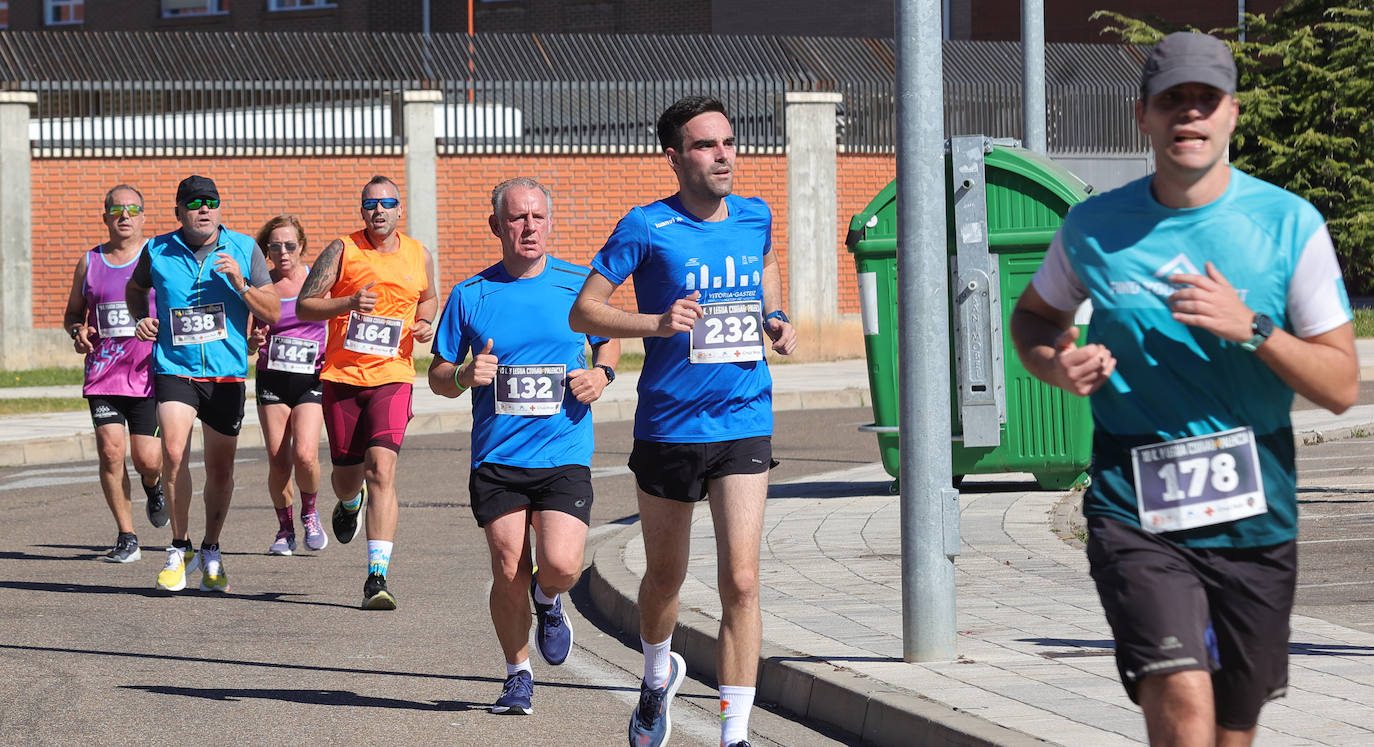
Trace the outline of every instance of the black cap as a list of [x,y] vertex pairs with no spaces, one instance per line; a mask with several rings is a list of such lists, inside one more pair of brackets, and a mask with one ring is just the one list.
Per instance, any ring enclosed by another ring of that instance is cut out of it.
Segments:
[[1191,32],[1177,32],[1168,35],[1155,46],[1143,67],[1140,83],[1141,98],[1145,99],[1177,85],[1188,83],[1203,83],[1229,94],[1235,94],[1237,73],[1233,55],[1224,42],[1212,36]]
[[192,175],[181,181],[178,187],[176,198],[177,204],[183,204],[198,197],[219,200],[220,196],[215,184],[211,179],[197,175]]

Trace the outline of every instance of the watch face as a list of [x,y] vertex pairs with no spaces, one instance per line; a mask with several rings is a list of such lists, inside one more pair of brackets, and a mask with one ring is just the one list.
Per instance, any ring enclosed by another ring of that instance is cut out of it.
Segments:
[[1266,337],[1270,336],[1273,332],[1274,326],[1272,319],[1264,314],[1256,314],[1252,324],[1252,331],[1256,334]]

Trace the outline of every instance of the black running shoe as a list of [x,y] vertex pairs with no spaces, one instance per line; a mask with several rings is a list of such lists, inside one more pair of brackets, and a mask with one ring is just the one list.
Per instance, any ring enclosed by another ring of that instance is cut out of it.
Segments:
[[343,501],[337,502],[332,514],[332,526],[336,539],[343,544],[351,542],[358,534],[360,525],[359,516],[367,499],[367,490],[365,482],[359,494],[360,500],[358,508],[351,511],[345,507]]
[[130,563],[140,559],[141,553],[137,538],[134,533],[120,533],[113,548],[99,557],[101,561],[113,563]]
[[170,519],[166,503],[161,479],[152,486],[142,485],[147,499],[145,506],[148,520],[155,528],[161,528],[169,525]]
[[361,608],[369,610],[394,610],[398,606],[395,597],[388,591],[385,577],[379,574],[369,574],[364,585],[364,598]]

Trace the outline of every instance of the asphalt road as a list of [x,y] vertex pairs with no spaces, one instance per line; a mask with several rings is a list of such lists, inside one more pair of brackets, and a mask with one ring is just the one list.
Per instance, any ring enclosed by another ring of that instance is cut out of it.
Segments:
[[[363,540],[284,558],[264,555],[277,527],[265,490],[265,455],[257,449],[240,451],[235,498],[222,543],[232,591],[224,596],[191,590],[171,595],[152,589],[170,534],[147,525],[140,496],[133,507],[144,558],[127,566],[96,562],[115,535],[91,463],[0,470],[0,621],[0,743],[239,743],[412,741],[457,744],[620,744],[637,695],[642,662],[636,639],[626,642],[597,627],[588,597],[577,589],[570,609],[578,648],[564,666],[552,668],[535,658],[535,713],[530,717],[494,716],[485,710],[500,692],[505,669],[485,607],[490,577],[486,546],[467,505],[467,434],[411,437],[404,446],[398,483],[402,511],[390,580],[400,606],[396,612],[359,611],[367,555]],[[873,438],[855,429],[872,419],[866,410],[778,413],[779,481],[875,459]],[[632,441],[629,422],[598,426],[592,543],[637,512],[626,462]],[[674,705],[674,744],[717,744],[720,731],[714,688],[689,679]],[[757,708],[751,722],[755,745],[823,745],[844,743],[822,730]],[[192,510],[192,537],[197,543],[204,516],[197,497]],[[322,515],[332,509],[333,498],[321,497]]]
[[[485,710],[499,692],[504,670],[487,615],[488,558],[466,501],[467,435],[411,437],[405,445],[399,484],[403,510],[390,584],[401,604],[396,612],[358,611],[365,566],[363,541],[285,558],[265,556],[276,522],[265,492],[265,462],[260,449],[240,452],[238,488],[223,542],[233,592],[223,596],[190,590],[173,595],[152,590],[169,532],[148,527],[138,498],[134,519],[145,548],[143,560],[124,566],[95,562],[115,536],[90,463],[0,470],[0,663],[0,744],[154,742],[265,744],[294,740],[356,743],[389,740],[440,741],[453,744],[618,744],[637,694],[641,660],[636,641],[600,628],[585,594],[576,589],[570,609],[579,646],[568,663],[555,669],[535,659],[535,714],[528,717],[493,716]],[[1374,629],[1374,434],[1299,447],[1302,513],[1298,612],[1362,630]],[[775,443],[778,482],[877,460],[873,438],[854,429],[872,419],[867,409],[778,413]],[[624,466],[632,442],[628,422],[600,425],[593,470],[596,493],[590,545],[636,514],[631,478]],[[719,729],[713,688],[689,679],[674,706],[674,744],[715,744]],[[843,738],[765,709],[755,709],[752,740],[759,745],[844,744]],[[196,540],[203,514],[197,501],[191,515]],[[327,515],[333,498],[320,500]]]

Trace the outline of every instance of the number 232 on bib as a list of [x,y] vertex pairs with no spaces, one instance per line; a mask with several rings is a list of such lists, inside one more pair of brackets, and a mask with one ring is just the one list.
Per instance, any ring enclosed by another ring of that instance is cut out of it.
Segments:
[[701,305],[703,317],[696,323],[690,333],[689,360],[693,363],[713,363],[758,361],[764,358],[761,309],[761,301],[740,301]]

